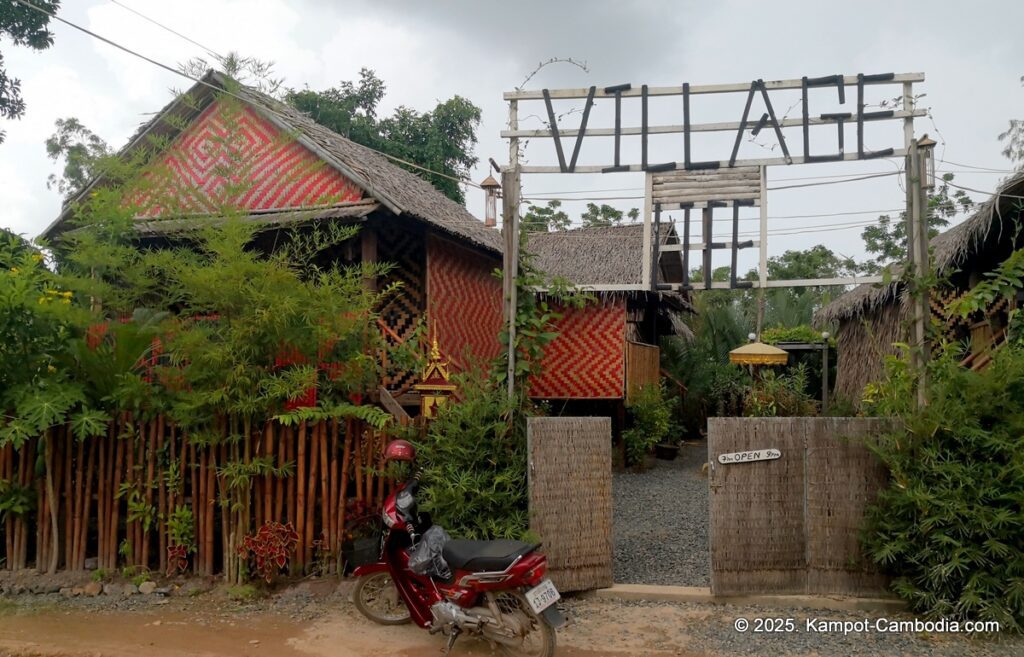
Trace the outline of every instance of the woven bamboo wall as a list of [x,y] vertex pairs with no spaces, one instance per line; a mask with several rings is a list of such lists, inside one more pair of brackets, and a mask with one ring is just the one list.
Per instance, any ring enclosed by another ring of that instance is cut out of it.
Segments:
[[325,163],[289,135],[284,134],[250,107],[220,101],[210,105],[193,125],[180,135],[168,153],[150,167],[145,176],[151,179],[154,187],[140,192],[134,201],[142,207],[140,215],[149,218],[170,214],[195,213],[216,213],[227,207],[252,211],[325,205],[362,199],[362,190]]
[[541,537],[544,552],[548,558],[551,578],[561,592],[577,591],[608,587],[612,585],[612,497],[611,474],[611,418],[585,417],[562,418],[529,418],[528,424],[530,528]]
[[[709,483],[710,488],[712,592],[718,596],[754,593],[871,595],[883,591],[886,581],[864,562],[857,539],[866,506],[887,482],[887,473],[865,447],[862,439],[885,429],[885,420],[862,418],[710,418],[708,431],[710,468]],[[783,455],[776,460],[723,465],[716,460],[720,454],[776,447]]]
[[625,383],[625,351],[626,305],[623,299],[610,299],[578,309],[566,309],[553,330],[560,334],[546,347],[543,362],[543,374],[530,380],[530,395],[535,398],[556,399],[623,399]]
[[430,330],[437,337],[440,349],[461,370],[474,363],[484,366],[498,355],[500,350],[499,334],[503,327],[501,281],[493,275],[494,268],[500,267],[500,261],[459,246],[447,240],[431,235],[427,242],[427,283]]

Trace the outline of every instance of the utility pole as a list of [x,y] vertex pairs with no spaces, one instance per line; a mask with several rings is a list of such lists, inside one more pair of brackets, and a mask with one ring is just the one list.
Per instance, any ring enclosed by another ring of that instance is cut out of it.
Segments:
[[[508,396],[510,402],[515,396],[515,357],[517,293],[516,283],[518,276],[519,246],[519,211],[520,189],[519,139],[512,137],[509,144],[509,165],[501,173],[504,247],[503,252],[503,281],[504,317],[507,324],[508,339],[507,352],[507,376]],[[518,129],[518,100],[509,100],[508,128],[513,131]],[[491,163],[497,168],[492,159]]]
[[503,206],[503,235],[504,239],[503,260],[504,313],[507,324],[508,339],[507,352],[507,379],[509,400],[513,399],[515,382],[515,356],[517,293],[517,286],[519,251],[519,176],[518,169],[507,169],[502,172]]
[[929,256],[928,203],[928,165],[935,142],[925,135],[921,140],[912,139],[907,158],[907,200],[906,227],[909,270],[911,274],[910,289],[912,328],[911,365],[917,376],[917,405],[922,408],[926,403],[927,368],[930,358],[930,352],[927,342],[927,331],[930,318],[930,291],[927,280],[931,273]]

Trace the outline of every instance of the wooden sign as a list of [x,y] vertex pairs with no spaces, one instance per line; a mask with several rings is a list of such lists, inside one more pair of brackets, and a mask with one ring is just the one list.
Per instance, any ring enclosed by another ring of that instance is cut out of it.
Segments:
[[[631,171],[701,170],[772,164],[789,164],[870,159],[904,154],[906,146],[872,149],[865,143],[864,124],[882,121],[910,121],[927,113],[914,107],[911,85],[925,80],[922,73],[879,73],[768,81],[758,79],[747,83],[658,87],[627,84],[588,88],[506,92],[503,98],[511,103],[509,128],[500,134],[514,142],[523,138],[550,138],[553,143],[558,165],[530,165],[517,167],[521,173],[609,173]],[[731,94],[745,95],[744,108],[738,120],[709,123],[692,123],[691,106],[701,94]],[[732,132],[735,136],[731,150],[710,159],[698,160],[692,152],[692,134],[702,132]],[[649,98],[679,96],[680,124],[652,125],[648,115]],[[756,135],[763,131],[774,139],[779,155],[771,158],[741,159],[739,149],[746,133]],[[649,138],[682,133],[682,139],[670,137],[680,148],[678,160],[654,163],[648,160]],[[519,129],[517,104],[526,101],[543,101],[547,126],[541,129]],[[579,128],[563,128],[558,125],[552,100],[584,100]],[[894,86],[901,89],[892,95],[903,96],[902,108],[869,111],[868,88]],[[603,164],[583,165],[578,163],[582,142],[587,138],[607,137],[607,160]],[[772,102],[772,95],[785,90],[800,90],[800,116],[779,117]],[[816,126],[830,126],[838,136],[838,151],[826,153],[816,150],[811,142],[810,129]],[[836,95],[839,105],[849,106],[849,112],[814,112],[811,91],[829,89]],[[607,127],[590,127],[591,108],[599,102],[614,103],[614,125]],[[624,137],[640,137],[640,162],[623,163],[621,143]],[[636,100],[640,105],[641,126],[622,126],[623,103]],[[799,129],[801,136],[799,150],[791,149],[786,134],[787,129]],[[752,112],[755,98],[763,109],[759,116]],[[848,141],[845,137],[848,129],[853,134]],[[849,150],[845,148],[847,141],[854,147]]]
[[720,464],[732,464],[771,460],[775,460],[781,458],[781,451],[775,448],[767,448],[765,449],[721,454],[717,457]]
[[[905,157],[914,139],[914,119],[928,114],[916,106],[914,84],[924,82],[924,73],[862,73],[727,84],[656,86],[625,84],[569,89],[514,90],[503,94],[509,106],[508,128],[500,134],[509,140],[512,187],[519,189],[519,174],[559,174],[644,172],[646,178],[642,252],[637,254],[641,267],[641,281],[630,288],[651,291],[754,287],[759,288],[827,286],[882,282],[882,276],[855,276],[793,280],[768,280],[768,251],[767,166]],[[690,266],[688,251],[701,251],[705,280],[671,283],[658,281],[662,252],[671,251],[684,253],[684,269]],[[656,246],[661,222],[672,221],[668,211],[682,211],[685,233],[689,233],[691,210],[701,213],[692,223],[701,228],[701,240]],[[707,98],[733,95],[737,99],[736,110],[713,122],[693,122],[693,110],[709,106]],[[737,250],[753,247],[759,247],[758,278],[753,281],[739,280]],[[751,206],[759,209],[760,231],[757,239],[739,240],[740,207]],[[731,275],[729,281],[711,281],[712,250],[731,250]],[[716,206],[731,223],[732,240],[713,241]],[[694,135],[726,132],[730,138],[713,149],[701,150],[694,143]],[[889,124],[903,127],[903,139],[866,133],[866,125]],[[531,160],[546,159],[547,163],[521,163],[521,140],[541,139],[546,148],[531,147]],[[745,157],[740,146],[753,140],[770,153],[767,157]],[[524,129],[518,121],[522,110],[527,117],[540,119],[545,127]],[[639,125],[623,125],[633,113],[623,109],[630,104],[639,111]],[[559,116],[579,115],[577,126],[559,125]],[[576,102],[572,111],[560,113],[554,103]],[[589,161],[580,162],[584,140]],[[627,153],[623,147],[627,142],[640,147]],[[654,116],[672,116],[663,123]],[[607,112],[591,111],[601,105]],[[672,158],[653,162],[654,157]]]

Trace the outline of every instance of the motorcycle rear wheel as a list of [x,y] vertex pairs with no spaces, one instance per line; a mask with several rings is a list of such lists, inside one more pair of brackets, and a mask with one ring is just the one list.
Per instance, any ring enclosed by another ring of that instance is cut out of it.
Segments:
[[407,607],[401,599],[389,573],[385,572],[378,572],[358,578],[357,582],[353,591],[353,601],[359,612],[373,622],[384,625],[400,625],[410,622],[411,616]]
[[507,657],[554,657],[556,649],[556,632],[548,622],[533,611],[523,594],[518,591],[509,591],[496,594],[496,602],[502,616],[511,619],[513,625],[518,625],[524,629],[521,644],[514,645],[504,642],[498,643],[502,653]]

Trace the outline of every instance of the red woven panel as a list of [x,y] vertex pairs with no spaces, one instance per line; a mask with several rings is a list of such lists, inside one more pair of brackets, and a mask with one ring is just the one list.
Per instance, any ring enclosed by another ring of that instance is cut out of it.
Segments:
[[249,107],[217,102],[210,105],[186,131],[182,133],[159,162],[152,166],[144,177],[143,188],[131,201],[141,208],[138,216],[148,218],[169,214],[199,214],[219,212],[225,207],[255,211],[335,204],[363,198],[360,189],[288,135],[283,133]]
[[502,325],[501,283],[491,272],[501,265],[497,261],[441,239],[430,237],[428,244],[428,289],[430,330],[436,334],[440,350],[459,369],[464,369],[472,361],[484,365],[498,355],[500,348],[498,336]]
[[530,395],[535,398],[572,399],[623,398],[625,370],[625,331],[626,309],[623,301],[588,306],[581,310],[567,310],[557,325],[558,337],[546,347],[542,375],[531,380]]

